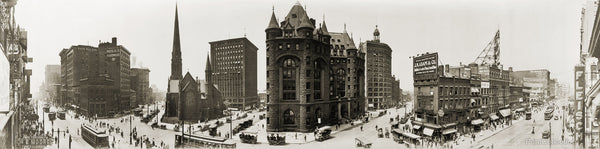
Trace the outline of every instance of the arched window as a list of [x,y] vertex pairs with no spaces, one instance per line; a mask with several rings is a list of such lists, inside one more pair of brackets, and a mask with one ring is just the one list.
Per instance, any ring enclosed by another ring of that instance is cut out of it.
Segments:
[[295,124],[295,119],[294,121],[295,117],[294,113],[291,109],[287,109],[286,111],[285,109],[283,116],[284,120],[284,124]]
[[297,65],[295,60],[291,59],[288,58],[283,61],[283,67],[282,71],[283,75],[283,85],[282,83],[283,91],[283,100],[296,100],[296,73],[297,73],[296,69]]

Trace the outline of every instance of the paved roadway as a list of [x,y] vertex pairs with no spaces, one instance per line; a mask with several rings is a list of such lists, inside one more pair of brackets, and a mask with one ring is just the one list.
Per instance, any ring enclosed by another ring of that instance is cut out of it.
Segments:
[[[370,119],[369,123],[363,124],[363,131],[360,130],[360,125],[356,125],[355,127],[348,127],[348,129],[344,130],[335,131],[335,127],[333,127],[334,130],[331,138],[322,142],[313,141],[312,133],[301,134],[297,137],[303,141],[302,135],[309,135],[309,143],[289,143],[285,145],[277,146],[271,146],[267,143],[251,144],[239,143],[241,142],[237,141],[237,148],[251,149],[274,148],[310,149],[311,148],[357,148],[355,141],[355,138],[360,137],[364,137],[372,142],[374,144],[370,148],[384,148],[382,149],[392,148],[396,149],[403,148],[407,148],[405,144],[399,144],[393,141],[393,137],[391,133],[389,138],[377,138],[377,132],[375,126],[382,127],[390,127],[389,118],[395,118],[396,115],[404,116],[404,108],[398,109],[390,109],[391,114],[388,114],[374,119]],[[290,139],[294,139],[293,135],[288,135],[286,138],[286,143]],[[259,137],[259,142],[266,142],[266,137]],[[410,104],[408,107],[407,112],[410,112]],[[260,124],[264,123],[263,119]],[[265,141],[261,141],[263,138]]]
[[[507,148],[527,148],[531,149],[544,148],[554,148],[558,149],[569,148],[574,148],[570,134],[569,135],[565,129],[564,142],[561,138],[563,125],[563,119],[553,120],[544,120],[544,115],[543,111],[532,113],[532,120],[527,120],[521,119],[520,122],[513,123],[514,125],[488,138],[482,140],[472,146],[472,148],[477,148],[482,146],[487,147],[494,146],[494,148],[502,149]],[[544,130],[548,130],[551,122],[551,145],[549,139],[542,139],[542,133]],[[555,110],[555,115],[562,115],[563,110]],[[556,102],[559,107],[563,105],[563,102]],[[535,127],[535,133],[531,134],[533,127]]]

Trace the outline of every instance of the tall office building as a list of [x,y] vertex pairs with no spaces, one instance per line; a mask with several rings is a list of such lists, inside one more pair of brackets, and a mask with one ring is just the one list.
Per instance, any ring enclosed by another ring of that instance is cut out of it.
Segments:
[[114,85],[114,81],[108,72],[111,66],[107,60],[107,55],[106,51],[91,46],[79,45],[67,49],[63,49],[60,53],[61,61],[61,90],[60,101],[56,105],[65,108],[73,108],[85,115],[90,116],[97,116],[102,117],[117,113],[122,110],[118,108],[120,104],[118,100],[118,92],[119,87]]
[[376,25],[376,28],[373,34],[374,39],[361,43],[359,49],[366,51],[366,64],[367,72],[366,76],[367,82],[367,91],[368,109],[372,110],[376,109],[380,109],[388,107],[388,102],[392,97],[392,82],[394,81],[391,75],[391,58],[392,50],[386,43],[380,42],[380,33]]
[[149,104],[153,103],[151,93],[152,93],[149,84],[149,76],[150,70],[146,68],[133,68],[131,69],[130,80],[131,87],[135,92],[135,99],[134,101],[132,97],[131,104],[132,107],[136,107],[139,105]]
[[210,55],[212,67],[212,73],[207,75],[211,75],[214,83],[222,94],[224,100],[231,103],[231,107],[242,109],[242,110],[257,106],[258,102],[257,91],[257,52],[258,48],[246,38],[242,37],[243,38],[237,38],[210,42],[211,50]]
[[106,51],[106,55],[108,64],[107,71],[114,83],[113,85],[119,89],[119,95],[118,99],[120,103],[119,110],[124,111],[131,109],[132,107],[130,103],[131,101],[131,96],[135,94],[130,86],[130,82],[129,77],[131,69],[130,68],[130,57],[131,53],[123,46],[117,44],[117,38],[113,36],[112,42],[108,42],[100,43],[98,47],[99,50]]

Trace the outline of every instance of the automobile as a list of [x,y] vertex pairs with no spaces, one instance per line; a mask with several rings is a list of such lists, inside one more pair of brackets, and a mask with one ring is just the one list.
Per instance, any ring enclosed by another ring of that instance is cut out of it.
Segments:
[[548,130],[545,130],[542,134],[542,139],[548,139],[549,138],[549,134]]
[[558,120],[559,119],[557,115],[556,117],[555,115],[554,120]]

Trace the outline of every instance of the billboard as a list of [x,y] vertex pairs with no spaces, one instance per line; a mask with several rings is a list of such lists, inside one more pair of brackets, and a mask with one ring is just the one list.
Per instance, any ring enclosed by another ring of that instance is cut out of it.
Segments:
[[0,54],[0,70],[4,70],[5,71],[0,71],[0,111],[8,111],[9,109],[10,104],[9,100],[10,92],[10,70],[10,66],[9,62],[7,58],[3,53],[1,56]]
[[413,76],[415,80],[428,79],[433,79],[437,77],[438,77],[438,53],[433,53],[429,54],[424,54],[413,59]]
[[490,88],[490,82],[486,82],[482,81],[481,84],[481,88]]

